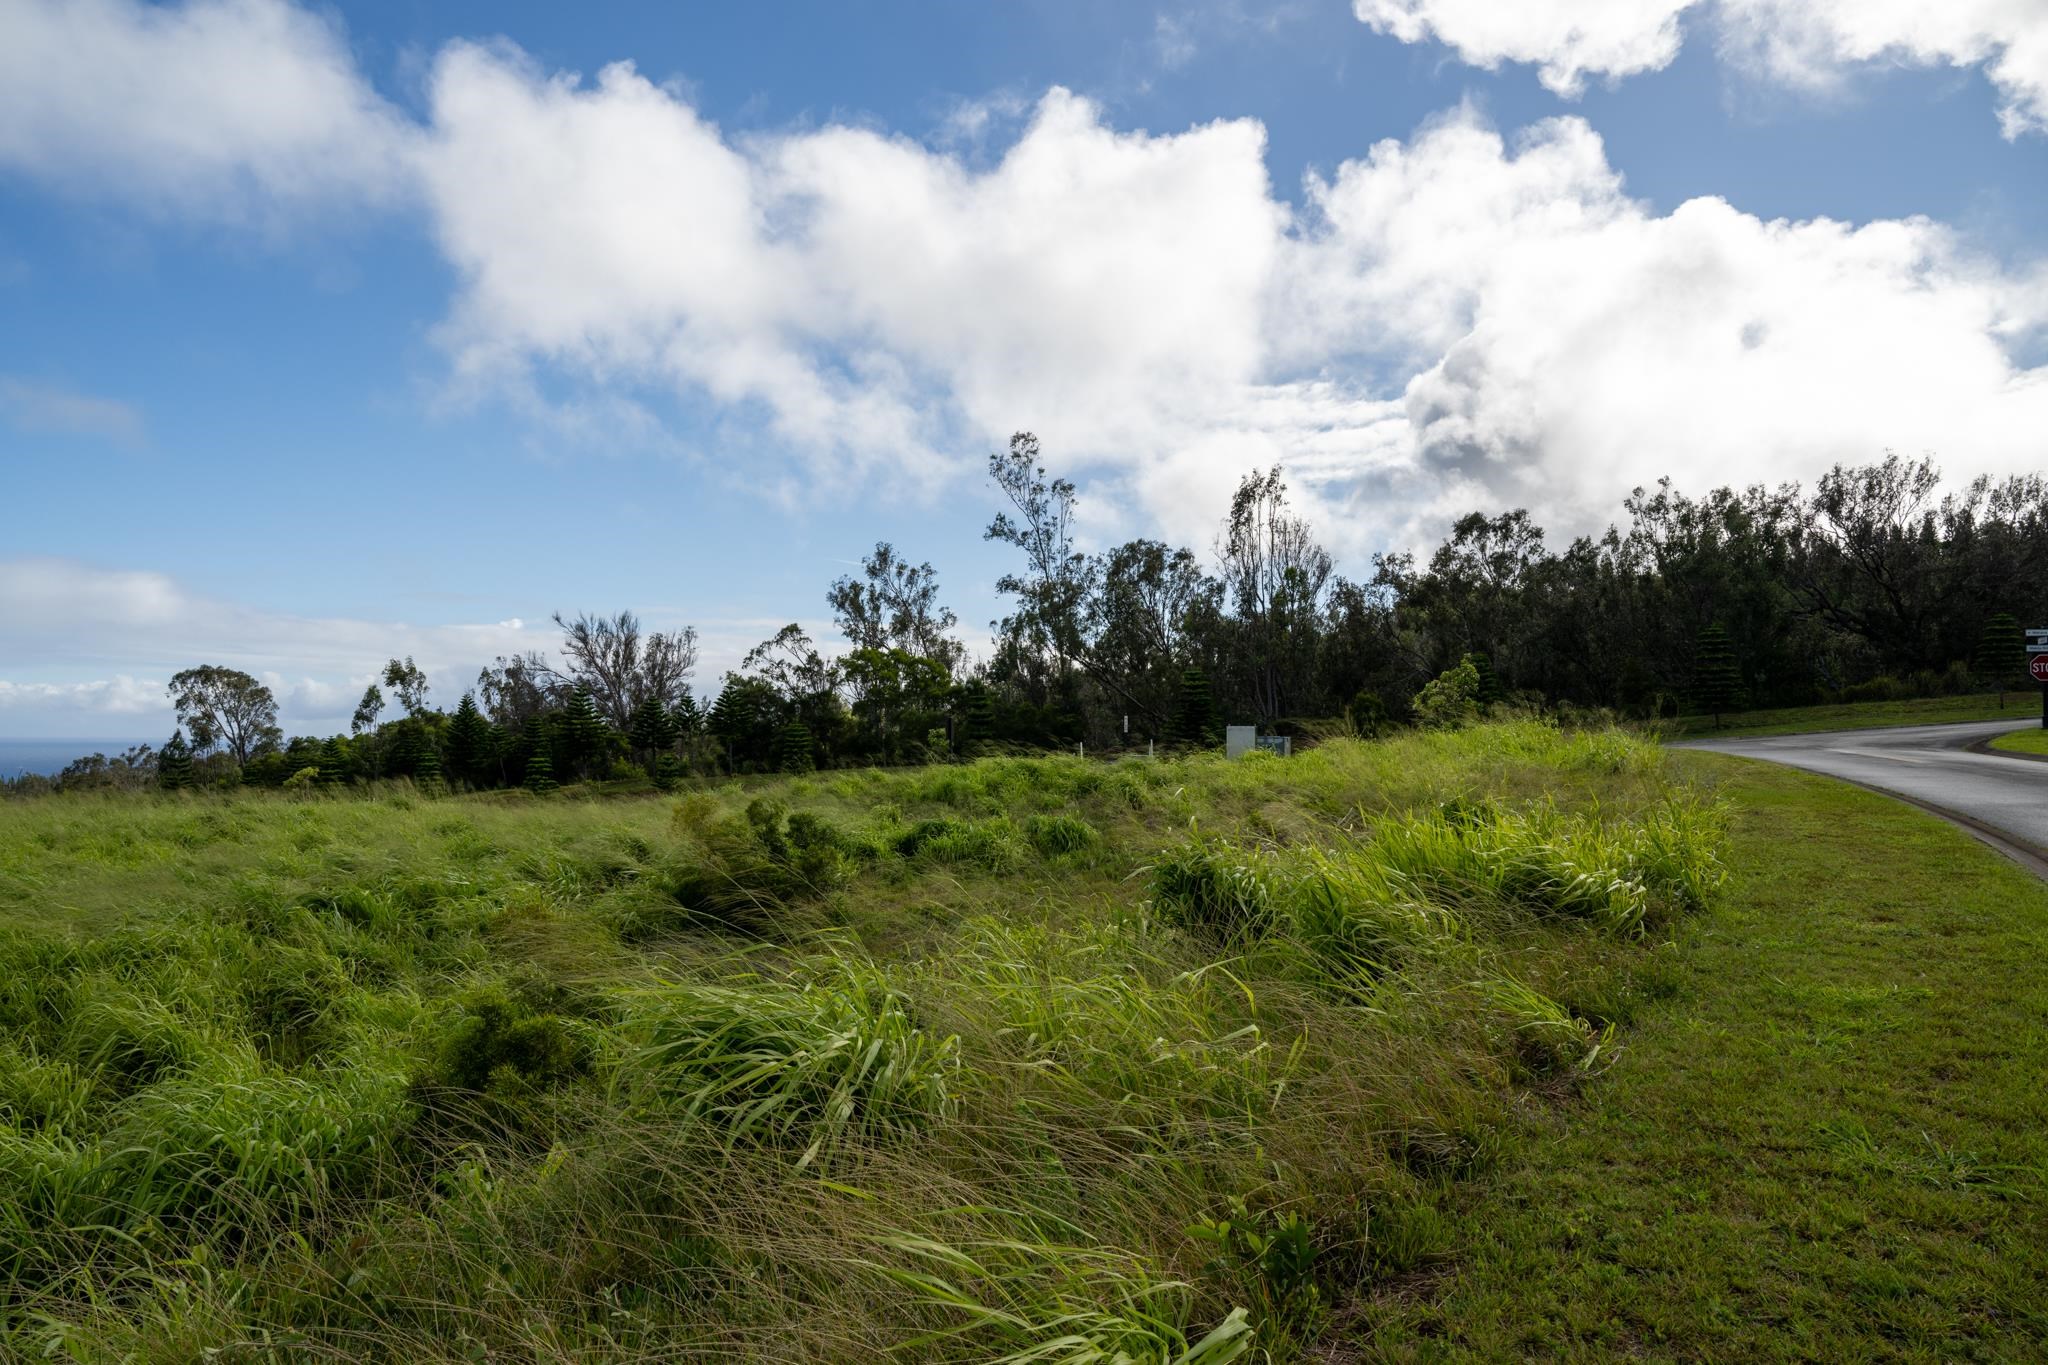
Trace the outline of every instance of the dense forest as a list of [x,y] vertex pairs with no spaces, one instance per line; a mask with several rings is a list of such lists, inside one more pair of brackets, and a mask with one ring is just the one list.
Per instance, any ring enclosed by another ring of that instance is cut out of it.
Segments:
[[382,778],[547,791],[563,781],[646,775],[668,788],[687,776],[923,762],[996,750],[1212,744],[1226,721],[1279,729],[1441,721],[1491,703],[1602,708],[1638,718],[1828,701],[1878,700],[2017,685],[2024,669],[2020,621],[2048,620],[2048,484],[2033,474],[1943,492],[1934,463],[1891,455],[1866,467],[1837,467],[1809,491],[1795,484],[1687,495],[1667,480],[1626,498],[1626,522],[1554,550],[1525,510],[1463,516],[1425,564],[1406,554],[1378,554],[1364,578],[1342,577],[1312,525],[1292,508],[1280,468],[1243,478],[1208,556],[1146,538],[1087,554],[1075,543],[1076,486],[1048,471],[1035,437],[1021,432],[988,465],[1001,504],[985,535],[1016,550],[1015,568],[995,585],[1009,604],[987,658],[969,658],[930,563],[913,563],[886,542],[825,595],[848,649],[831,656],[794,623],[754,648],[715,688],[695,692],[696,633],[646,631],[634,615],[557,617],[561,655],[501,658],[444,710],[412,659],[393,660],[363,695],[347,735],[284,737],[272,694],[249,674],[213,665],[185,670],[169,684],[181,728],[163,747],[81,758],[57,779],[21,778],[13,789],[163,784],[329,785]]

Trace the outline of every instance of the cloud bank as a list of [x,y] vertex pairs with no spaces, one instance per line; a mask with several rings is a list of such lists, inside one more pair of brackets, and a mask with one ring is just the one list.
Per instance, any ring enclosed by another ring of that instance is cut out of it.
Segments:
[[[169,734],[175,722],[164,688],[174,673],[201,662],[225,664],[258,676],[276,695],[288,734],[342,732],[361,693],[391,657],[411,656],[429,677],[434,704],[450,708],[474,684],[478,671],[501,655],[537,650],[560,662],[560,632],[546,619],[427,625],[275,612],[194,592],[167,574],[146,570],[113,570],[61,558],[0,560],[0,718],[9,734]],[[715,693],[723,672],[737,667],[745,652],[785,623],[780,619],[698,619],[700,654],[693,684],[698,694]],[[61,659],[68,669],[95,675],[82,679],[41,676],[25,662]],[[685,623],[648,613],[648,629],[669,629]],[[830,626],[811,621],[808,628],[823,636]]]
[[[436,334],[459,388],[591,413],[667,395],[713,416],[729,475],[759,487],[795,482],[819,495],[874,486],[931,496],[1017,427],[1035,428],[1063,467],[1086,470],[1111,522],[1204,543],[1237,476],[1280,460],[1346,553],[1427,538],[1456,510],[1522,504],[1567,530],[1599,524],[1629,487],[1671,472],[1688,485],[1812,476],[1834,462],[1932,448],[1958,476],[2035,462],[2048,406],[2048,373],[2021,360],[2048,316],[2042,271],[2000,266],[1937,221],[1766,222],[1713,198],[1660,214],[1630,196],[1587,122],[1562,117],[1508,135],[1461,108],[1311,180],[1299,211],[1272,191],[1258,122],[1233,118],[1166,133],[1115,128],[1096,104],[1058,87],[1040,97],[1013,142],[991,158],[848,124],[739,138],[624,62],[587,78],[543,69],[511,44],[450,43],[427,66],[417,115],[378,96],[335,27],[275,0],[196,0],[180,7],[0,0],[0,18],[28,38],[0,60],[0,169],[199,218],[315,215],[340,204],[419,215],[456,281]],[[1897,4],[1463,3],[1458,0],[1360,0],[1360,16],[1402,39],[1439,36],[1476,61],[1539,61],[1558,88],[1667,63],[1695,19],[1789,73],[1825,73],[1865,52],[1984,62],[2025,125],[2042,12],[2034,4],[1955,0],[1939,24]],[[102,62],[116,66],[133,100],[88,97]]]
[[1537,65],[1543,85],[1570,99],[1582,94],[1587,77],[1618,79],[1663,68],[1677,56],[1687,28],[1713,33],[1723,57],[1757,76],[1811,90],[1826,90],[1868,65],[1979,67],[2000,96],[2000,127],[2007,138],[2048,131],[2048,7],[2031,0],[1650,0],[1353,0],[1360,21],[1405,43],[1439,40],[1470,64],[1493,70],[1504,61]]

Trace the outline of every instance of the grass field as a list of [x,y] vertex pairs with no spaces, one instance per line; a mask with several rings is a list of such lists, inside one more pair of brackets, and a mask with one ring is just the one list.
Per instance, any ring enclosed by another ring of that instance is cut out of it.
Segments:
[[83,1359],[616,1359],[1181,1361],[1303,1358],[1364,1284],[1412,1273],[1452,1253],[1440,1190],[1488,1167],[1525,1096],[1568,1092],[1606,1067],[1617,1029],[1663,990],[1671,959],[1654,944],[1718,890],[1721,815],[1674,784],[1658,751],[1617,732],[1570,735],[1529,722],[1379,744],[1335,744],[1288,762],[1007,760],[896,773],[844,773],[665,800],[339,798],[45,799],[0,808],[0,1317],[12,1355]]
[[2043,890],[1958,834],[1877,797],[1764,768],[1522,721],[1268,759],[1099,764],[1052,758],[781,780],[671,798],[54,798],[0,806],[0,1354],[73,1360],[936,1360],[1224,1362],[1606,1355],[1794,1357],[2003,1358],[2040,1339],[2042,1164]]
[[1998,736],[1991,741],[1990,748],[2012,752],[2048,755],[2048,730],[2029,728]]
[[1675,738],[1752,736],[1875,727],[2009,719],[2022,720],[2040,715],[2040,697],[2032,691],[2003,693],[2003,702],[1997,693],[1927,698],[1903,701],[1852,703],[1730,713],[1724,715],[1718,730],[1711,716],[1688,716],[1661,724],[1666,733]]
[[2048,985],[2048,888],[1965,835],[1899,803],[1814,776],[1700,755],[1735,804],[1731,862],[1736,890],[1714,914],[1680,929],[1673,997],[1630,1031],[1624,1056],[1602,1082],[1567,1104],[1529,1107],[1497,1175],[1457,1199],[1452,1241],[1470,1249],[1443,1278],[1375,1297],[1376,1359],[2037,1360],[2048,1354]]

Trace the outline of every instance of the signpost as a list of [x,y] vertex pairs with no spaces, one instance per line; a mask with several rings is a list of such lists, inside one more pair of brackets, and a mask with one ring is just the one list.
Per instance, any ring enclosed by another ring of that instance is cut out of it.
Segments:
[[2030,628],[2025,631],[2029,676],[2042,685],[2042,728],[2048,731],[2048,628]]

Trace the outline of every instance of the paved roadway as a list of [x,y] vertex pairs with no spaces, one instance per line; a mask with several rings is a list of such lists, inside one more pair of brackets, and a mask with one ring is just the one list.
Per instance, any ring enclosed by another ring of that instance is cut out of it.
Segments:
[[1845,779],[1891,794],[1955,818],[1964,828],[2048,874],[2048,763],[1973,752],[1966,747],[2008,731],[2041,724],[2037,716],[2023,720],[1918,726],[1684,742],[1680,746],[1768,760]]

